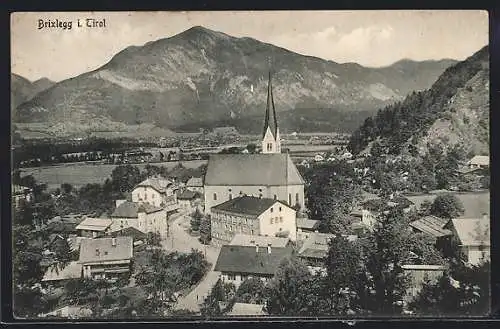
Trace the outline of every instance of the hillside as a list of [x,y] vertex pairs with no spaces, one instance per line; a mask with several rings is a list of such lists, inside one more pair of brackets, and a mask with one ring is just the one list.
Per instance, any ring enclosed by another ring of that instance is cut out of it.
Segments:
[[[125,129],[130,125],[153,124],[158,127],[184,131],[197,131],[200,126],[233,125],[242,130],[260,131],[261,126],[256,124],[247,125],[247,119],[260,118],[265,107],[268,64],[269,57],[273,59],[273,83],[276,107],[279,112],[290,112],[279,116],[289,119],[283,120],[282,130],[329,131],[336,129],[351,130],[377,109],[402,98],[412,91],[428,88],[453,61],[449,60],[419,62],[401,61],[392,66],[381,68],[366,68],[356,64],[342,64],[302,55],[250,38],[237,38],[201,27],[194,27],[175,36],[151,42],[139,47],[135,46],[128,47],[113,57],[111,61],[98,69],[61,82],[20,106],[15,114],[14,120],[19,123],[44,125],[50,131],[56,126],[58,135],[79,133],[83,131],[109,131],[110,127]],[[347,129],[341,125],[343,121],[350,122]],[[325,111],[331,111],[332,115],[325,115]]]
[[34,97],[38,93],[51,87],[56,83],[46,78],[42,78],[34,82],[32,82],[25,78],[19,75],[11,73],[11,109],[14,109],[21,104],[29,100]]
[[458,147],[466,154],[489,154],[489,58],[488,47],[485,47],[466,60],[448,68],[428,90],[411,94],[403,100],[378,111],[376,116],[367,118],[360,128],[353,133],[350,143],[351,150],[355,153],[366,151],[370,148],[375,140],[393,154],[400,154],[405,151],[425,155],[432,144],[445,151]]

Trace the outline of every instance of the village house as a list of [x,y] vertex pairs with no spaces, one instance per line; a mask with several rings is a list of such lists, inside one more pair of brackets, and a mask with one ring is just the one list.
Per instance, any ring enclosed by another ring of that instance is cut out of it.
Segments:
[[111,225],[113,220],[107,219],[97,218],[93,218],[87,217],[89,218],[84,219],[80,224],[76,226],[76,230],[79,232],[80,237],[89,238],[95,238],[104,237],[110,230]]
[[42,277],[42,282],[50,283],[61,282],[68,280],[82,278],[82,265],[76,261],[72,261],[64,266],[60,263],[49,266],[46,271],[43,278]]
[[[281,153],[281,142],[272,93],[271,74],[269,78],[266,113],[262,138],[262,154],[220,154],[210,155],[207,168],[204,184],[205,211],[210,212],[212,207],[238,196],[247,195],[283,201],[290,206],[296,206],[305,209],[304,192],[304,181],[288,153]],[[274,121],[271,124],[271,108]]]
[[475,156],[467,162],[467,164],[471,169],[474,168],[489,168],[490,162],[489,156],[485,156],[477,155]]
[[115,280],[124,275],[128,275],[133,255],[133,241],[132,237],[124,236],[113,238],[86,239],[81,241],[79,262],[83,268],[83,276],[87,278],[113,280]]
[[321,162],[325,160],[324,156],[321,154],[316,154],[314,157],[314,161],[317,162]]
[[247,246],[240,246],[224,245],[221,249],[215,266],[214,271],[221,272],[221,281],[233,283],[237,287],[248,278],[258,278],[267,281],[272,278],[282,260],[292,256],[293,249],[289,247],[283,248],[273,248],[270,246],[262,246],[256,245],[255,247]]
[[[314,232],[310,234],[304,241],[297,254],[299,258],[305,261],[308,266],[309,270],[313,273],[323,272],[325,269],[324,265],[324,261],[328,254],[330,240],[334,238],[336,234]],[[358,237],[354,235],[345,236],[349,242],[355,241]]]
[[281,201],[265,198],[260,198],[249,196],[242,196],[227,201],[211,208],[211,227],[212,239],[215,244],[222,244],[227,243],[233,239],[235,234],[239,233],[253,235],[274,236],[278,235],[284,237],[288,237],[291,241],[296,241],[296,211]]
[[139,203],[147,203],[158,208],[160,207],[165,208],[168,212],[178,210],[178,206],[175,192],[176,188],[172,181],[159,177],[153,177],[147,179],[135,186],[132,192],[132,202]]
[[184,211],[191,211],[195,206],[195,202],[198,196],[197,192],[190,190],[187,189],[181,192],[178,192],[177,201],[178,199],[179,209],[180,209]]
[[423,233],[433,238],[437,242],[444,237],[449,236],[452,234],[450,230],[444,228],[449,220],[438,217],[430,215],[431,216],[425,216],[419,219],[414,221],[409,224],[412,229],[414,233]]
[[238,246],[246,246],[255,247],[256,245],[263,246],[269,246],[269,245],[273,248],[284,248],[290,246],[290,240],[287,238],[278,237],[270,236],[248,235],[244,234],[236,234],[232,240],[230,241],[229,245]]
[[203,194],[203,178],[201,177],[191,177],[186,183],[186,189],[191,191],[193,192],[197,192],[201,194]]
[[299,218],[298,216],[296,220],[297,224],[297,240],[299,241],[307,239],[311,233],[316,232],[317,232],[320,222],[320,220],[313,220],[306,218]]
[[33,194],[32,189],[29,188],[24,186],[17,185],[13,184],[15,185],[12,185],[12,195],[15,207],[18,208],[21,202],[21,200],[23,200],[27,202],[31,202],[33,199]]
[[362,224],[362,226],[363,226],[369,230],[373,229],[377,220],[375,216],[369,210],[361,208],[355,208],[350,212],[350,216],[353,224],[358,223]]
[[480,218],[456,218],[452,219],[443,227],[451,231],[452,235],[445,237],[445,242],[449,244],[450,248],[458,248],[463,256],[466,263],[470,265],[478,265],[483,262],[490,261],[490,219],[487,215]]
[[140,203],[123,200],[117,200],[117,206],[111,216],[112,224],[111,231],[115,231],[129,227],[133,227],[138,230],[145,233],[158,233],[162,235],[166,232],[167,224],[167,211],[163,208],[152,205],[148,203]]

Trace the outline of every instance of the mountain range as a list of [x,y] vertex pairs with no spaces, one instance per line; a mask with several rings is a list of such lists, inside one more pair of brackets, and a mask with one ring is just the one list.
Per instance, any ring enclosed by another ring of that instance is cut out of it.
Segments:
[[11,109],[14,109],[21,104],[32,99],[36,95],[42,91],[51,87],[56,83],[46,78],[42,78],[33,82],[19,75],[12,73],[11,76]]
[[487,45],[467,59],[449,67],[428,90],[411,93],[402,102],[397,102],[382,109],[373,117],[368,117],[360,127],[352,135],[349,148],[355,153],[370,151],[374,143],[384,146],[392,154],[410,153],[423,155],[429,153],[430,148],[436,146],[445,153],[457,147],[469,156],[481,154],[485,155],[489,154],[489,87],[489,54]]
[[353,131],[369,116],[375,113],[377,109],[403,99],[411,92],[429,88],[444,70],[457,62],[449,59],[417,62],[405,59],[386,67],[370,68],[353,63],[342,64],[314,57],[301,55],[285,49],[247,37],[238,38],[197,26],[171,37],[149,42],[142,46],[131,46],[118,53],[107,63],[95,70],[54,84],[50,82],[34,96],[24,78],[12,75],[13,120],[20,130],[37,130],[57,137],[90,133],[117,133],[134,131],[140,135],[142,127],[146,127],[146,135],[154,127],[159,134],[175,131],[198,131],[199,127],[209,128],[225,125],[235,126],[241,133],[260,133],[265,108],[268,70],[272,68],[274,96],[282,132],[301,131]]

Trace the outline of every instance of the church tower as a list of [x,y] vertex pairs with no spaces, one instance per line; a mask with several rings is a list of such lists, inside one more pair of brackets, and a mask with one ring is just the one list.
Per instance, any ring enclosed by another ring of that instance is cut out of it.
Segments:
[[[266,154],[273,153],[281,153],[281,144],[277,119],[272,90],[271,72],[269,70],[269,76],[267,98],[266,111],[264,124],[262,144],[262,153]],[[273,122],[271,122],[270,117],[270,113],[272,107]]]

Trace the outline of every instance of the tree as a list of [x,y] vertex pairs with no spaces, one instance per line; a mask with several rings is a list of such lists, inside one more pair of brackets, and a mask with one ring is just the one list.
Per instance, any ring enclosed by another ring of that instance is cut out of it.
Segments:
[[330,241],[327,258],[325,260],[327,275],[325,279],[325,290],[329,296],[329,312],[339,315],[345,315],[351,313],[359,313],[367,308],[370,284],[367,275],[367,270],[364,264],[364,260],[361,246],[354,242],[350,242],[344,237],[337,235]]
[[146,239],[148,245],[152,246],[157,247],[161,246],[161,235],[157,232],[148,232]]
[[401,312],[402,302],[407,286],[407,281],[403,271],[402,267],[411,257],[411,246],[408,242],[410,233],[402,210],[395,208],[386,215],[381,217],[377,223],[373,236],[371,236],[368,243],[364,246],[367,257],[367,268],[370,275],[375,294],[375,311],[380,315],[398,314]]
[[206,218],[202,220],[199,228],[200,232],[200,241],[204,244],[209,244],[211,240],[211,220]]
[[435,216],[449,219],[458,217],[464,213],[464,207],[462,203],[455,195],[449,194],[444,194],[442,195],[438,195],[434,200],[430,208],[430,213]]
[[191,220],[190,222],[192,231],[199,231],[202,219],[203,219],[203,214],[199,211],[198,207],[193,214],[191,216]]
[[247,145],[246,148],[248,151],[248,152],[252,154],[256,152],[256,150],[257,146],[253,143],[251,143]]
[[43,272],[40,263],[42,256],[42,249],[37,244],[33,243],[35,238],[34,233],[31,227],[14,225],[13,230],[13,238],[14,242],[13,251],[13,281],[14,285],[32,285],[38,282],[40,282],[43,276]]
[[114,168],[111,174],[111,181],[114,187],[115,191],[118,191],[122,193],[130,192],[142,179],[141,174],[139,170],[136,166],[128,165],[121,165]]
[[54,242],[54,247],[53,247],[57,260],[62,263],[65,264],[70,262],[72,257],[71,249],[67,240],[65,239],[59,239]]
[[268,299],[265,307],[268,314],[275,315],[295,316],[300,315],[318,315],[319,296],[325,295],[320,293],[318,281],[318,277],[313,277],[304,263],[296,259],[291,259],[285,259],[279,266],[274,277],[269,283]]
[[48,306],[47,300],[44,298],[40,288],[36,287],[28,286],[21,286],[15,288],[13,294],[13,311],[14,317],[19,318],[33,318],[46,311]]
[[237,302],[241,303],[264,304],[268,298],[267,294],[267,290],[265,284],[261,279],[257,278],[251,277],[242,282],[237,291],[235,297]]
[[61,183],[61,189],[62,193],[67,194],[71,194],[72,190],[73,192],[73,187],[72,185],[67,183],[63,183],[62,185]]
[[[202,316],[209,317],[207,318],[220,316],[227,312],[232,305],[231,304],[234,294],[235,286],[231,283],[225,283],[219,279],[216,283],[212,288],[208,296],[206,297],[201,306],[200,309]],[[229,304],[225,307],[221,307],[220,302],[225,302]]]

